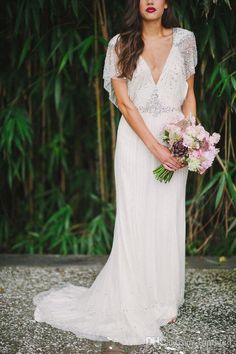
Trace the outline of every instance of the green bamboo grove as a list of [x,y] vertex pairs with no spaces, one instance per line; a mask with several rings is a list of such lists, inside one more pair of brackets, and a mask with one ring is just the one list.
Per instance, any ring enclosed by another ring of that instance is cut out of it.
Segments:
[[[0,188],[1,202],[0,225],[0,252],[80,254],[107,254],[111,249],[115,216],[115,186],[113,166],[117,124],[121,114],[110,102],[103,88],[102,73],[107,43],[110,37],[119,32],[119,27],[125,1],[114,2],[102,0],[85,1],[81,0],[6,0],[1,5],[1,68],[0,94],[1,103],[0,126],[0,161],[1,171]],[[235,2],[228,0],[209,1],[177,0],[175,10],[181,26],[195,31],[199,60],[196,73],[195,86],[199,119],[209,132],[215,131],[221,133],[220,152],[213,166],[202,176],[190,173],[188,178],[186,199],[187,233],[187,254],[192,255],[206,254],[227,256],[236,253],[236,239],[235,138],[236,85]]]

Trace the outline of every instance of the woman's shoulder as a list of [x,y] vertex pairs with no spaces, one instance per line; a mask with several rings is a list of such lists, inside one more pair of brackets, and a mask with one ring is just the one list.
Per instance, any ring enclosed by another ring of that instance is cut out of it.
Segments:
[[115,34],[113,37],[111,37],[108,43],[108,45],[112,45],[111,46],[115,45],[116,42],[119,37],[120,33]]
[[181,27],[174,27],[177,33],[177,36],[180,38],[185,38],[192,37],[194,36],[194,32],[185,28]]
[[179,34],[186,35],[190,35],[188,34],[193,33],[193,31],[187,29],[182,27],[174,27],[178,32]]
[[175,27],[177,34],[177,39],[178,39],[177,43],[181,43],[183,41],[188,40],[196,37],[195,36],[195,35],[193,31],[180,27]]

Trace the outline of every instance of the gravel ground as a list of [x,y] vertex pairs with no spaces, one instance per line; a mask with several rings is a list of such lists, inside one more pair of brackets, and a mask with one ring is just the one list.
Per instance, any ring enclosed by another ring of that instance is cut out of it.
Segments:
[[[101,353],[101,342],[78,338],[73,333],[56,329],[45,323],[39,323],[33,320],[34,305],[31,298],[38,293],[62,282],[70,282],[76,285],[90,286],[101,268],[103,264],[89,262],[88,264],[57,266],[44,266],[8,265],[0,267],[0,303],[1,309],[0,332],[0,354],[7,354],[90,354]],[[125,352],[133,354],[143,353],[148,354],[163,354],[167,353],[190,354],[213,354],[236,353],[236,308],[235,304],[236,282],[236,268],[229,269],[186,269],[186,285],[185,302],[182,307],[176,323],[161,327],[166,339],[162,344],[135,346],[124,346]]]

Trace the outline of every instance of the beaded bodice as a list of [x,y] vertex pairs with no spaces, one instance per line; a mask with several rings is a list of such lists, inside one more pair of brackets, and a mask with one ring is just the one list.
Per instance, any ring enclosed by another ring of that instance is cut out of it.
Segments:
[[[157,83],[154,82],[151,70],[144,58],[140,55],[134,72],[131,80],[124,78],[127,82],[129,96],[141,113],[146,113],[155,116],[160,113],[167,112],[179,111],[187,94],[188,86],[187,80],[195,71],[198,60],[195,36],[192,31],[179,27],[173,27],[173,39],[172,46],[163,68],[161,74]],[[114,45],[119,38],[119,34],[117,34],[109,40],[103,71],[104,87],[109,93],[110,100],[117,106],[117,100],[111,82],[111,78],[116,78],[119,73],[116,65],[117,61],[117,56],[114,49]]]

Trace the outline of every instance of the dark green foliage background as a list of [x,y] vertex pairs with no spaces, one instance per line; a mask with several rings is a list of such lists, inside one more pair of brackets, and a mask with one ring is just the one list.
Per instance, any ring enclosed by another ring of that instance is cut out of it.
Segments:
[[[107,95],[102,88],[102,72],[107,40],[118,32],[125,2],[70,0],[33,0],[7,0],[1,3],[1,33],[0,48],[1,54],[0,81],[1,99],[0,132],[0,160],[1,174],[0,185],[1,203],[0,226],[0,252],[50,253],[75,253],[98,254],[108,253],[111,249],[115,216],[115,203],[112,197],[113,163],[111,151],[112,134],[110,122],[110,106]],[[187,253],[192,255],[201,254],[230,255],[236,252],[236,230],[235,209],[236,201],[235,178],[235,107],[236,89],[235,4],[231,1],[193,1],[181,0],[176,3],[175,11],[182,27],[193,30],[196,36],[198,51],[198,62],[195,83],[198,117],[207,130],[220,132],[222,137],[219,145],[220,153],[212,168],[203,177],[191,173],[188,180],[186,204],[187,218]],[[103,128],[103,145],[105,149],[105,182],[108,192],[106,198],[102,198],[99,180],[100,161],[98,157],[98,108],[95,94],[98,88]],[[101,20],[96,9],[99,4],[106,5],[105,14],[108,38],[104,38]],[[120,112],[115,110],[115,124],[119,123]]]

